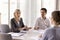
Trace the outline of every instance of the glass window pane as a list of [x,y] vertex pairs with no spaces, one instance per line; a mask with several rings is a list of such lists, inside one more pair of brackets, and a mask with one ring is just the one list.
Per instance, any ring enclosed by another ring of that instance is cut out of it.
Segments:
[[13,14],[15,10],[16,8],[17,10],[17,0],[10,0],[10,19],[13,18]]
[[29,2],[28,4],[29,0],[20,0],[20,4],[21,16],[23,19],[25,25],[27,25],[28,20],[26,18],[28,17],[25,15],[28,15],[28,8],[29,4],[28,6]]
[[0,8],[1,18],[1,24],[8,24],[8,0],[0,0],[0,6],[1,4]]
[[42,0],[42,7],[46,8],[47,10],[47,17],[51,16],[51,12],[55,10],[56,8],[56,0]]

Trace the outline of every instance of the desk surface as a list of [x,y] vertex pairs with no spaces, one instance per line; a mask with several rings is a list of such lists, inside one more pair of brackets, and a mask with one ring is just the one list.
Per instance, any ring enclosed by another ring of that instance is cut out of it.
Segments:
[[28,31],[24,32],[26,33],[8,33],[11,34],[13,39],[20,40],[38,40],[39,39],[39,35],[44,33],[44,30],[37,30],[39,31],[35,30],[30,30]]

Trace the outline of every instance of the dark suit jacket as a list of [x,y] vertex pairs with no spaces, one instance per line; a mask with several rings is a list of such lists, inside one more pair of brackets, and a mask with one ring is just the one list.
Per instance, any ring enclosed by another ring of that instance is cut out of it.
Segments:
[[12,18],[11,21],[11,27],[13,32],[20,32],[20,30],[18,30],[19,26],[20,28],[24,27],[24,24],[22,18],[20,18],[19,25],[18,24],[14,18]]

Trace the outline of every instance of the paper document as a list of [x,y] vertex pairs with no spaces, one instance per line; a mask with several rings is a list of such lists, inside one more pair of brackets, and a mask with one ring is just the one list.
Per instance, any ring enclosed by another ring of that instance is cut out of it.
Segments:
[[21,36],[25,34],[22,33],[7,33],[12,35],[10,36]]

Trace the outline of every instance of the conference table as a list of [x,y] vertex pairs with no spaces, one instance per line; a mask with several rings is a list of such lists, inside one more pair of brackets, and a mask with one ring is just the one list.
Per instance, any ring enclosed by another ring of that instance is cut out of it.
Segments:
[[39,37],[39,36],[44,34],[45,30],[34,30],[32,29],[28,31],[22,31],[19,33],[15,33],[11,32],[7,34],[11,34],[12,38],[12,39],[17,40],[41,40],[42,38],[43,37]]

